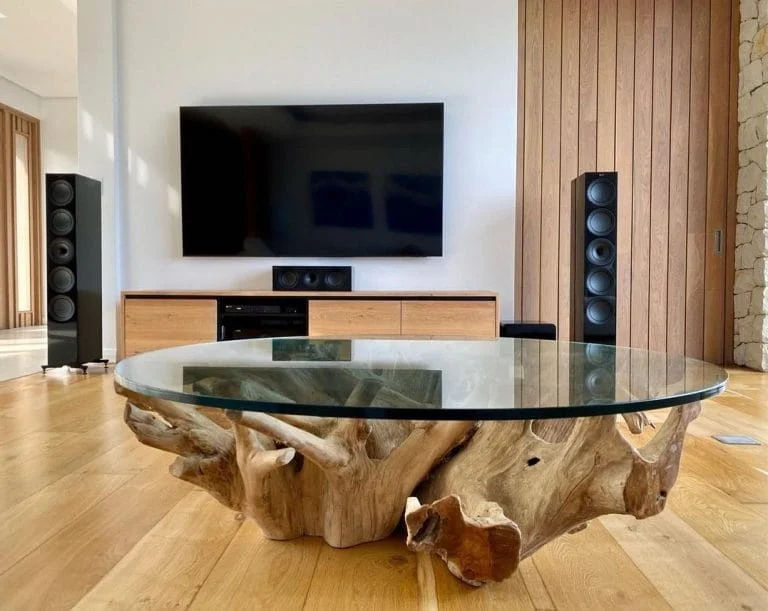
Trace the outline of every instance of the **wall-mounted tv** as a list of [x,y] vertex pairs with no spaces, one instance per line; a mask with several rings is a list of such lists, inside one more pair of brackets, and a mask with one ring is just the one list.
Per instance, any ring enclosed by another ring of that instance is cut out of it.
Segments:
[[444,111],[442,103],[352,105],[185,107],[180,108],[183,255],[194,256],[310,257],[413,257],[442,255],[443,203],[443,137]]

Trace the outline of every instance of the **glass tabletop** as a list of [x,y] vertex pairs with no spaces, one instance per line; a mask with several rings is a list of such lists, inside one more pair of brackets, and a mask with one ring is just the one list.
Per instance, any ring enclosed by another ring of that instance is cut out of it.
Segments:
[[115,369],[115,384],[140,394],[189,404],[234,410],[335,417],[441,420],[502,420],[573,417],[635,412],[689,403],[719,394],[726,387],[727,373],[718,366],[685,357],[605,345],[503,338],[481,341],[287,338],[283,339],[255,339],[192,345],[150,352],[122,360]]

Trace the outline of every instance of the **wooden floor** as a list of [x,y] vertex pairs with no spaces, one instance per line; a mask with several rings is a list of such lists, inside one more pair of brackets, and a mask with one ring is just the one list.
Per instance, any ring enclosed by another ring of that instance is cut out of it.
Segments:
[[768,609],[768,447],[727,447],[709,438],[716,433],[747,433],[768,444],[768,375],[733,370],[729,392],[705,403],[702,416],[691,425],[679,480],[664,514],[642,521],[616,516],[601,519],[582,532],[561,538],[522,563],[519,571],[507,582],[474,589],[455,581],[441,562],[408,552],[399,538],[342,551],[332,549],[313,538],[283,543],[266,541],[252,523],[244,523],[206,494],[167,475],[171,456],[138,444],[121,421],[123,401],[113,394],[111,375],[95,372],[88,376],[57,377],[36,375],[0,384],[0,610],[135,608],[248,609],[703,609]]

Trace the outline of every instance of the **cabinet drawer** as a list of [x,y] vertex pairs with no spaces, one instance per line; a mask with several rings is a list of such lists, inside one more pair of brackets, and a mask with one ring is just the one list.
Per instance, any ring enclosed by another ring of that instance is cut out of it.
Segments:
[[217,301],[213,299],[153,299],[127,298],[124,304],[124,355],[128,356],[157,349],[190,344],[217,341]]
[[309,300],[309,336],[344,336],[349,337],[394,336],[400,335],[401,329],[401,302],[397,300],[390,301],[384,300],[378,301],[349,299],[351,300]]
[[402,306],[402,334],[409,336],[424,336],[488,339],[497,337],[496,320],[496,304],[492,301],[403,301]]

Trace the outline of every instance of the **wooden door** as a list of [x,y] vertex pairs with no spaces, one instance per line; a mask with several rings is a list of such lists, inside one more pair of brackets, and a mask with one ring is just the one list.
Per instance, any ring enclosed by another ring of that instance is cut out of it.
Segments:
[[618,171],[617,344],[702,358],[716,363],[731,362],[733,350],[733,296],[738,158],[737,105],[739,4],[725,0],[628,0],[519,0],[518,147],[516,229],[515,318],[558,323],[558,337],[571,338],[571,291],[572,181],[585,171]]
[[384,336],[399,336],[401,332],[401,300],[359,300],[355,299],[339,300],[309,300],[309,336],[361,337]]
[[0,300],[0,329],[38,325],[43,324],[43,297],[41,209],[40,128],[38,120],[4,106],[0,105],[0,239],[0,286],[3,296]]

